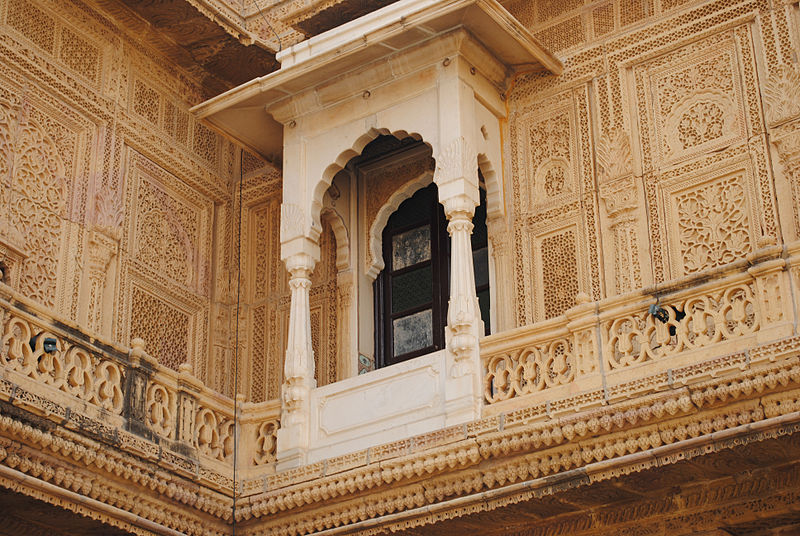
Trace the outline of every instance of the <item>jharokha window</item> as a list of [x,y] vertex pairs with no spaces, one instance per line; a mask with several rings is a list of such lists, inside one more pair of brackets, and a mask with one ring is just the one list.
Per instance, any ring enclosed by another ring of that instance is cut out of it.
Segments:
[[[385,267],[375,281],[376,351],[378,366],[387,366],[444,348],[449,294],[450,243],[444,211],[438,201],[437,188],[435,184],[419,190],[402,204],[389,219],[383,233],[383,258]],[[476,209],[472,244],[476,283],[482,318],[488,330],[489,322],[489,284],[485,194],[481,189],[481,205]]]

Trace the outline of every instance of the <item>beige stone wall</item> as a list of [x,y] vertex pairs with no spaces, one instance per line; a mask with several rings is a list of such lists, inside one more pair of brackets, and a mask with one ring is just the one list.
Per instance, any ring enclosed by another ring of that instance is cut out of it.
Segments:
[[[70,1],[2,0],[0,4],[0,258],[7,283],[90,334],[127,345],[137,336],[146,340],[148,352],[173,370],[186,361],[206,384],[231,396],[235,325],[239,161],[241,149],[193,119],[187,108],[205,99],[200,82],[174,65],[148,38],[139,37],[140,23],[114,3],[104,4],[112,13]],[[257,402],[278,395],[288,301],[285,270],[279,258],[280,173],[247,152],[244,157],[242,303],[240,325],[240,390]],[[326,257],[315,274],[314,318],[318,332],[334,335],[317,343],[322,384],[334,380],[336,339],[335,272],[329,271]],[[336,247],[328,228],[322,241]]]
[[[579,292],[597,299],[708,271],[744,257],[766,238],[780,242],[797,240],[796,174],[791,174],[792,149],[772,146],[777,136],[797,131],[799,83],[797,73],[798,15],[797,2],[624,0],[599,2],[522,0],[505,6],[565,63],[564,73],[559,77],[543,74],[517,76],[509,97],[508,189],[515,256],[516,324],[522,325],[559,315],[574,304]],[[771,109],[781,109],[782,119],[770,119]]]
[[203,98],[195,84],[151,48],[127,35],[112,19],[80,3],[10,0],[0,3],[2,71],[0,75],[0,174],[3,180],[5,221],[0,229],[0,241],[21,251],[13,265],[15,288],[88,331],[127,344],[133,337],[143,337],[161,363],[176,369],[181,362],[192,362],[199,377],[206,379],[209,315],[212,302],[219,294],[211,276],[221,268],[213,265],[214,221],[224,210],[236,155],[235,147],[189,117],[187,107]]

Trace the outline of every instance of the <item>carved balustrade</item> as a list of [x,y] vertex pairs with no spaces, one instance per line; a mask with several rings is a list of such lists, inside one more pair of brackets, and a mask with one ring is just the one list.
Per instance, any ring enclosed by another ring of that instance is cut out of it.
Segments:
[[798,273],[795,267],[800,263],[800,247],[789,248],[788,261],[781,247],[763,241],[759,250],[726,267],[590,304],[579,295],[579,304],[561,316],[538,324],[491,336],[481,340],[485,402],[490,405],[526,396],[526,403],[536,403],[535,394],[546,401],[599,389],[607,400],[611,386],[640,380],[644,386],[646,378],[681,367],[689,367],[766,342],[792,335],[794,319],[790,274]]
[[[36,410],[33,403],[27,408],[64,422],[80,413],[113,429],[126,430],[153,446],[136,446],[139,451],[155,453],[165,449],[188,460],[188,466],[199,464],[201,475],[205,466],[218,482],[228,482],[233,460],[235,430],[234,403],[229,399],[209,389],[193,376],[190,365],[184,363],[177,372],[161,365],[145,352],[144,341],[134,339],[131,350],[98,340],[81,332],[68,322],[54,319],[35,304],[0,283],[0,398],[18,405],[26,405],[25,397],[45,401],[46,410]],[[275,464],[276,431],[280,426],[280,405],[278,400],[257,404],[246,404],[238,400],[241,437],[253,459],[241,459],[238,466],[264,469]]]
[[597,360],[594,324],[594,305],[587,302],[589,298],[581,296],[580,304],[565,315],[531,326],[526,326],[486,338],[481,343],[481,352],[484,371],[484,399],[489,404],[572,384],[579,377],[597,376]]

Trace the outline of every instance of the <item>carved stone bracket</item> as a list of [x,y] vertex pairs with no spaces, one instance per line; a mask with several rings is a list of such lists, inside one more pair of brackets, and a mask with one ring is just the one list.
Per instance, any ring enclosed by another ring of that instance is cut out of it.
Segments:
[[454,181],[463,179],[477,186],[478,182],[477,177],[477,155],[476,151],[470,142],[465,137],[457,137],[436,156],[436,165],[434,175],[434,180],[440,187]]
[[601,185],[600,190],[601,197],[605,203],[608,216],[613,220],[617,220],[629,214],[636,209],[637,205],[636,184],[632,175],[627,175]]

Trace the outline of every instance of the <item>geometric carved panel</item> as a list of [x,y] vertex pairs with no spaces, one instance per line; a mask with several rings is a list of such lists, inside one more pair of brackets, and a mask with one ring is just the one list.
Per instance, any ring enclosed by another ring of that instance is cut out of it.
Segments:
[[176,284],[196,294],[207,295],[209,286],[208,275],[211,253],[210,249],[212,202],[192,189],[182,184],[179,178],[165,171],[154,163],[131,150],[131,171],[129,179],[129,228],[127,249],[137,267],[165,285]]
[[574,227],[542,238],[539,247],[540,264],[542,272],[542,289],[545,318],[551,318],[559,315],[575,305],[575,297],[579,291],[578,278],[576,229]]
[[282,340],[285,335],[279,319],[285,312],[280,311],[282,299],[288,298],[288,274],[280,259],[280,240],[278,234],[280,222],[280,195],[272,195],[251,208],[247,212],[248,223],[246,240],[248,260],[246,268],[248,274],[251,330],[250,336],[249,377],[249,400],[255,403],[277,398],[279,394],[283,359],[282,354],[283,349]]
[[53,18],[31,3],[25,0],[11,0],[8,5],[7,23],[38,46],[51,54],[54,52],[55,44],[55,28],[56,24]]
[[520,93],[514,103],[510,124],[511,145],[514,242],[517,253],[514,265],[517,301],[516,308],[516,323],[520,325],[558,316],[575,305],[575,296],[582,291],[597,299],[601,299],[598,253],[598,231],[595,206],[597,202],[593,155],[591,149],[591,123],[587,85],[582,85],[547,96]]
[[131,339],[139,337],[145,340],[147,344],[146,348],[149,354],[153,356],[163,365],[177,371],[180,364],[188,361],[190,338],[190,315],[177,308],[167,301],[137,286],[133,286],[131,300],[131,318],[130,329]]
[[208,339],[210,300],[211,223],[213,214],[213,202],[152,161],[131,148],[127,148],[127,160],[125,225],[127,229],[122,239],[123,260],[118,294],[126,305],[120,308],[119,338],[127,342],[136,337],[144,338],[148,352],[164,365],[174,368],[184,362],[192,363],[198,376],[202,378],[205,370],[202,356],[192,349],[206,349]]

